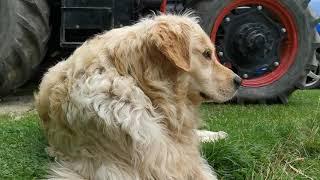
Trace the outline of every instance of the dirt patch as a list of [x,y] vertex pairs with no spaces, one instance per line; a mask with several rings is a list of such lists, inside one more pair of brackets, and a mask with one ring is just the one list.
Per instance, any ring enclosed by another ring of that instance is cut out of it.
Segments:
[[21,96],[8,96],[4,98],[0,99],[0,115],[3,114],[8,114],[17,115],[22,114],[27,112],[32,111],[35,109],[34,103],[34,99],[33,95],[23,95]]

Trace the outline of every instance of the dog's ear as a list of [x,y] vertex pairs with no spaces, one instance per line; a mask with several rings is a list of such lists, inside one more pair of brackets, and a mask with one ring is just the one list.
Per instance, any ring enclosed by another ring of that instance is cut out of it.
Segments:
[[176,25],[176,26],[168,24],[167,22],[159,22],[153,26],[149,36],[152,44],[170,61],[178,67],[185,71],[189,71],[190,69],[190,65],[189,44],[190,40],[187,31],[187,27],[183,27],[187,25]]

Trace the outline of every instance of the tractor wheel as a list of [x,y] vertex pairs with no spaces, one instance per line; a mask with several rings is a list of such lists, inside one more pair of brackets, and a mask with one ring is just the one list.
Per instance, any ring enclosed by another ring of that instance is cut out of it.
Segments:
[[190,4],[191,7],[196,10],[201,19],[201,24],[204,29],[210,36],[216,47],[216,56],[221,63],[230,68],[244,79],[242,84],[235,99],[239,103],[249,102],[258,103],[287,103],[289,95],[297,88],[304,88],[306,81],[307,73],[317,66],[315,51],[319,46],[320,40],[316,35],[315,26],[320,20],[314,18],[308,7],[309,0],[220,0],[201,0]]
[[24,84],[28,80],[43,58],[46,51],[46,45],[50,34],[49,21],[49,9],[46,0],[1,0],[0,3],[0,58],[0,97],[5,95],[16,88]]

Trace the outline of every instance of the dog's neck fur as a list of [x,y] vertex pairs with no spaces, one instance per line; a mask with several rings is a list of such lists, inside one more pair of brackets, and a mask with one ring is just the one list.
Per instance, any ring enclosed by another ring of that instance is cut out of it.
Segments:
[[[179,132],[171,135],[175,137],[175,139],[182,139],[186,140],[186,137],[194,136],[192,134],[193,129],[197,128],[200,122],[197,111],[197,107],[200,105],[201,101],[199,94],[190,91],[189,77],[187,73],[178,68],[167,60],[165,56],[161,54],[158,50],[152,49],[153,47],[147,46],[145,42],[141,44],[135,44],[133,38],[131,47],[125,51],[118,51],[119,52],[127,52],[124,54],[116,54],[117,50],[114,50],[110,55],[110,59],[120,74],[125,76],[129,75],[135,78],[139,86],[150,99],[157,111],[165,117],[165,121],[163,123],[172,131],[168,133]],[[133,56],[133,51],[135,51],[138,50],[142,52],[140,56]],[[116,49],[121,47],[121,42],[119,41]]]

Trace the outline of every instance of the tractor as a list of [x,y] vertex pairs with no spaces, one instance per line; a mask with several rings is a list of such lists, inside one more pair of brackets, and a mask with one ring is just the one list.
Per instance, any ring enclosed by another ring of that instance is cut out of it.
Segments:
[[[190,8],[200,19],[200,25],[210,37],[216,48],[216,57],[219,62],[232,70],[244,79],[234,101],[238,103],[287,103],[290,95],[295,89],[312,88],[319,86],[319,62],[317,58],[317,50],[320,46],[320,39],[315,27],[320,21],[310,7],[310,0],[116,0],[0,0],[0,97],[5,96],[27,82],[40,67],[42,62],[52,61],[58,54],[66,56],[87,39],[95,34],[115,28],[129,25],[135,22],[140,18],[154,12],[171,13],[180,13]],[[313,4],[320,3],[320,1],[312,0]]]

